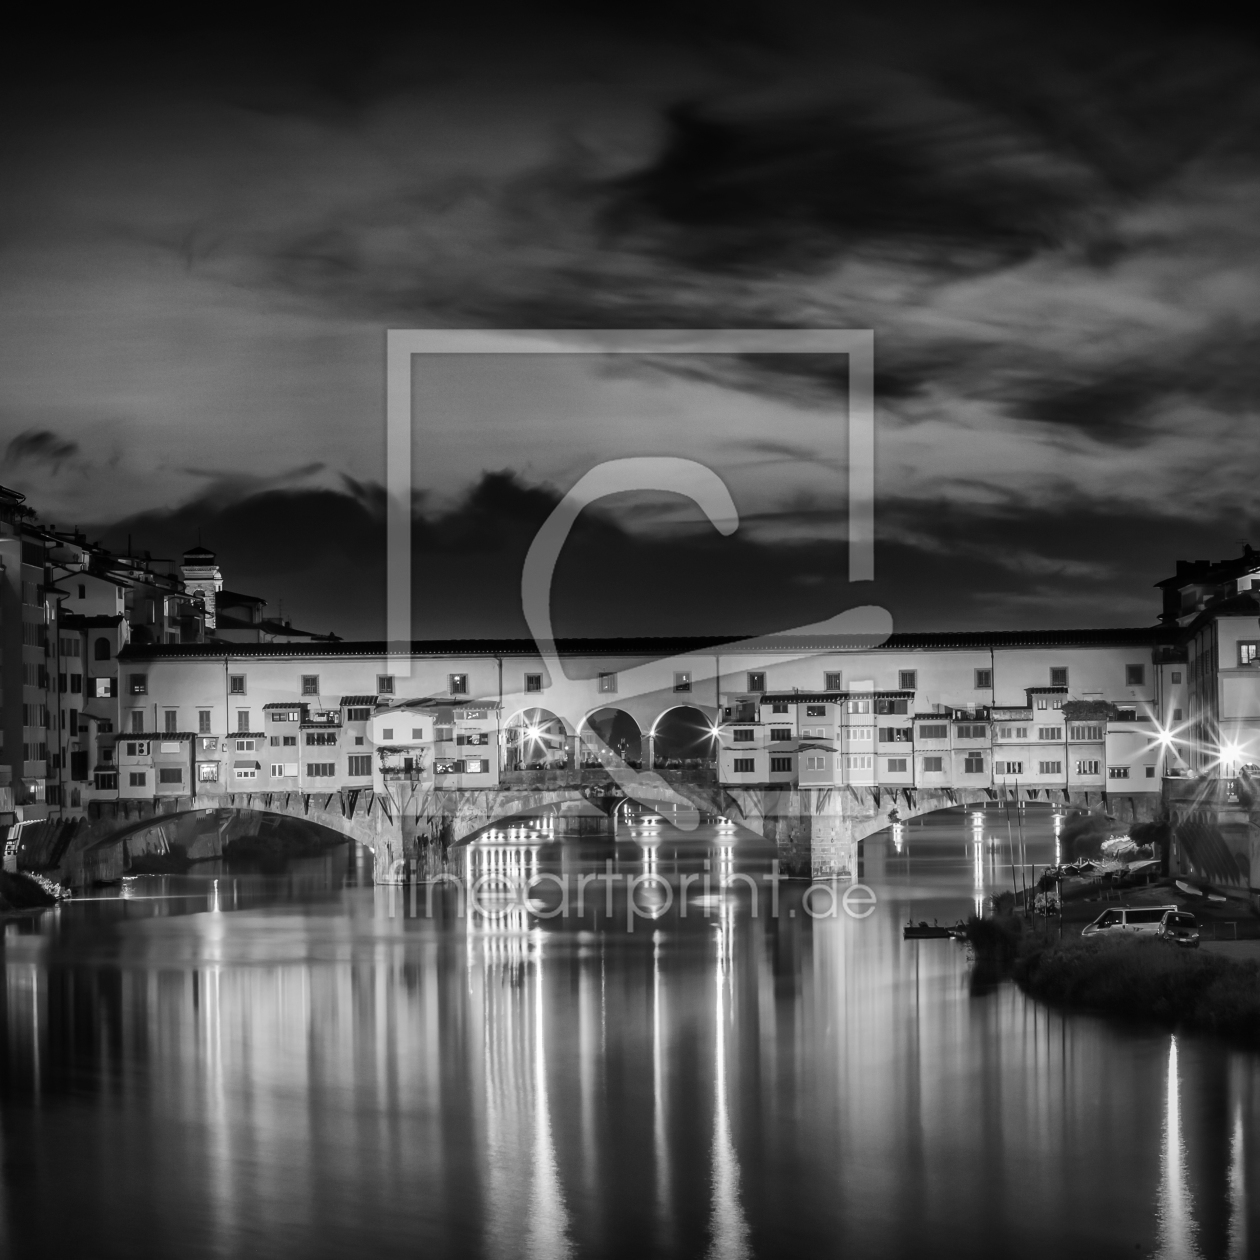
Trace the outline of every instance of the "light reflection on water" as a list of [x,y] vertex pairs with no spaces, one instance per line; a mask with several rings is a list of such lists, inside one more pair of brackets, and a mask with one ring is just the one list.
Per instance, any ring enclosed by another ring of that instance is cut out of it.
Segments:
[[0,1245],[5,1254],[385,1256],[756,1255],[1246,1255],[1256,1197],[1257,1059],[1213,1042],[1059,1016],[1006,987],[972,997],[965,949],[951,942],[903,943],[900,926],[910,917],[951,922],[993,891],[1029,883],[1054,854],[1058,829],[1043,810],[1016,820],[993,808],[909,822],[862,845],[860,875],[880,896],[870,919],[810,918],[801,911],[802,884],[784,886],[780,917],[751,913],[751,891],[739,881],[719,892],[722,876],[766,870],[770,847],[715,827],[687,839],[665,825],[621,827],[616,839],[560,840],[551,828],[523,826],[455,853],[466,875],[624,873],[710,876],[713,891],[626,930],[622,892],[605,920],[605,885],[594,883],[583,917],[541,919],[486,893],[487,912],[458,917],[453,889],[439,889],[427,919],[424,896],[369,887],[344,852],[267,876],[228,870],[128,882],[129,896],[74,904],[6,927],[0,1058],[0,1129],[4,1166]]

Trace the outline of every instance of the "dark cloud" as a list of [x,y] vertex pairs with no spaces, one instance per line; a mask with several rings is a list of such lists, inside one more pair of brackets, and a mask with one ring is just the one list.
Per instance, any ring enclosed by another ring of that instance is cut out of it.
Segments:
[[1061,242],[1085,192],[1032,170],[1018,171],[1000,160],[1005,154],[976,152],[976,146],[960,146],[947,127],[882,119],[860,99],[838,99],[828,107],[739,116],[698,105],[677,106],[669,115],[669,137],[653,166],[625,181],[609,219],[615,226],[662,225],[671,230],[663,243],[670,253],[698,267],[812,268],[831,256],[874,242],[894,243],[934,265],[1006,265]]
[[[1160,612],[1153,584],[1173,570],[1176,558],[1229,555],[1249,528],[1260,538],[1260,521],[1217,520],[1190,525],[1156,513],[1119,512],[1066,502],[1061,512],[1029,512],[1016,503],[989,510],[967,509],[946,498],[930,502],[892,498],[881,505],[875,582],[848,584],[845,544],[781,531],[768,536],[756,526],[796,527],[804,519],[838,537],[843,514],[816,508],[751,519],[729,539],[705,527],[645,535],[629,532],[604,513],[588,510],[578,521],[557,567],[552,604],[556,630],[563,635],[758,634],[814,622],[860,602],[885,605],[901,630],[1151,624]],[[269,490],[227,506],[219,500],[194,502],[176,511],[135,516],[92,534],[121,549],[130,545],[174,560],[198,539],[217,551],[229,587],[262,595],[300,626],[354,638],[382,638],[385,595],[383,496],[379,487],[361,485],[344,490]],[[450,510],[418,512],[413,537],[414,626],[417,637],[523,636],[528,634],[519,606],[523,559],[538,527],[558,502],[557,492],[504,473],[486,473]]]
[[63,464],[78,455],[80,448],[77,442],[64,438],[49,429],[27,429],[10,440],[5,451],[4,461],[6,465],[45,465],[54,473],[58,472]]

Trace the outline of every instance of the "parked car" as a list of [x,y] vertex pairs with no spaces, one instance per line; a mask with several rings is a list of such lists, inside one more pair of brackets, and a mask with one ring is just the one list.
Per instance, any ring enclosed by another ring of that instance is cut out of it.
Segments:
[[1200,936],[1194,914],[1186,911],[1174,910],[1164,914],[1155,933],[1160,939],[1186,948],[1199,948]]
[[1107,935],[1155,935],[1168,912],[1179,912],[1179,907],[1166,905],[1155,907],[1119,907],[1106,910],[1082,930],[1082,936]]

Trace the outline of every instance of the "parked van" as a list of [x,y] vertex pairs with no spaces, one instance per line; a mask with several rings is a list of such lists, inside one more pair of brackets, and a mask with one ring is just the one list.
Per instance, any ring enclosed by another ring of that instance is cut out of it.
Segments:
[[1180,912],[1180,907],[1173,905],[1154,907],[1119,907],[1106,910],[1082,930],[1082,936],[1105,935],[1155,935],[1166,914]]

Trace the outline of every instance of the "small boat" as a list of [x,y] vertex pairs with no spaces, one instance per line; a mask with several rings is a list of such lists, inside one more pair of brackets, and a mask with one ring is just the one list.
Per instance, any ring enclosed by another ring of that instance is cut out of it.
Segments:
[[948,939],[951,935],[951,929],[935,923],[930,925],[923,921],[916,925],[912,922],[908,922],[903,929],[903,939]]

